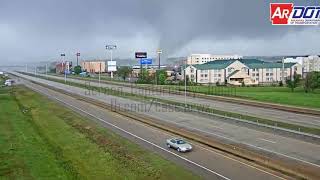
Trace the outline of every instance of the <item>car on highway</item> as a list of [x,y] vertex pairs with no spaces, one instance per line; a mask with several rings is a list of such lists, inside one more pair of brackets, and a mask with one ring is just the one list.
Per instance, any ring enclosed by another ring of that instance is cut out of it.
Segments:
[[192,148],[191,144],[187,143],[187,142],[180,138],[170,138],[172,139],[167,139],[166,142],[167,147],[170,148],[176,149],[179,152],[187,152],[192,150]]
[[9,79],[5,81],[4,85],[7,86],[11,86],[12,85],[14,81],[10,79]]

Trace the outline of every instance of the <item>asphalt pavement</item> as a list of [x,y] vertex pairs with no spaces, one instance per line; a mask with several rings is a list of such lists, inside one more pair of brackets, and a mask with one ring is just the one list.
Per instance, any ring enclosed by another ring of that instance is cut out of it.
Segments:
[[244,145],[253,149],[265,152],[269,152],[279,156],[311,165],[317,168],[320,168],[320,145],[311,143],[296,139],[277,135],[271,132],[265,132],[221,121],[218,117],[209,117],[201,116],[195,113],[191,113],[171,110],[172,108],[155,106],[152,102],[146,103],[99,93],[88,93],[88,91],[84,89],[55,82],[33,77],[15,73],[17,75],[67,91],[73,93],[83,96],[86,96],[105,103],[112,104],[114,108],[126,111],[130,110],[141,114],[174,124],[179,127],[187,128],[193,131],[204,133],[209,137],[227,142]]
[[[187,96],[186,99],[183,95],[179,95],[171,93],[161,92],[157,92],[135,88],[134,86],[130,87],[122,86],[111,84],[103,83],[103,80],[100,84],[101,87],[117,90],[121,90],[123,92],[128,92],[136,94],[159,98],[169,100],[180,102],[195,103],[201,105],[205,107],[210,107],[218,110],[232,112],[240,114],[247,115],[283,122],[309,127],[315,127],[320,128],[320,117],[318,116],[309,115],[296,113],[280,110],[258,107],[227,102],[224,102],[216,100],[194,97]],[[68,78],[68,81],[73,82],[80,83],[84,84],[90,82],[89,81],[70,78]],[[48,77],[62,80],[65,78],[57,76],[48,75]],[[99,86],[99,83],[90,81],[91,86]],[[38,74],[41,76],[46,76],[43,74]]]
[[26,86],[40,93],[45,95],[54,100],[94,120],[99,122],[106,127],[146,148],[159,154],[165,158],[181,165],[187,169],[201,176],[206,179],[258,179],[262,180],[269,179],[284,179],[286,178],[276,172],[267,171],[260,167],[227,155],[214,149],[212,149],[191,141],[194,148],[193,152],[185,153],[179,153],[166,147],[165,142],[166,139],[174,137],[174,135],[164,131],[154,128],[133,120],[127,118],[110,111],[79,100],[77,99],[27,81],[21,80]]

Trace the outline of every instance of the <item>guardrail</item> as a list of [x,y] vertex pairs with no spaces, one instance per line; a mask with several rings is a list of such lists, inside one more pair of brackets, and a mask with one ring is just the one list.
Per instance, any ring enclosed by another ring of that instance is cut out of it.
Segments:
[[[189,139],[219,150],[240,158],[244,159],[270,169],[292,176],[296,178],[311,179],[320,179],[319,168],[300,162],[293,160],[288,159],[269,152],[263,152],[260,150],[256,150],[241,144],[236,144],[233,142],[227,143],[227,141],[220,141],[209,137],[201,132],[196,131],[192,131],[186,128],[176,126],[170,123],[163,121],[158,120],[152,117],[133,112],[112,111],[119,114],[130,118],[149,125],[166,131]],[[81,96],[77,94],[65,91],[65,90],[54,87],[27,79],[26,80],[39,85],[61,93],[94,105],[107,109],[112,110],[111,105],[88,97]]]

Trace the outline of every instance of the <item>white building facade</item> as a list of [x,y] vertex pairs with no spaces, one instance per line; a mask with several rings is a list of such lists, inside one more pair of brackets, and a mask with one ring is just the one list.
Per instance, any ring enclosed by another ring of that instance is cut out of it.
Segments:
[[304,76],[307,74],[305,73],[316,71],[320,71],[320,57],[316,55],[310,55],[312,56],[303,57],[289,58],[285,58],[284,61],[286,63],[300,63],[298,64],[302,65],[302,71]]
[[292,79],[294,74],[302,75],[302,66],[297,63],[272,63],[264,62],[259,60],[251,59],[242,59],[238,60],[234,60],[214,61],[199,65],[189,65],[185,70],[186,76],[188,76],[189,80],[195,83],[204,84],[211,84],[216,83],[223,84],[242,85],[243,82],[245,85],[268,84],[274,83],[282,81],[282,71],[283,73],[283,80]]
[[202,64],[213,61],[218,60],[224,60],[237,59],[241,59],[244,57],[237,55],[221,55],[203,54],[191,54],[191,55],[187,57],[187,63],[188,65],[197,64]]

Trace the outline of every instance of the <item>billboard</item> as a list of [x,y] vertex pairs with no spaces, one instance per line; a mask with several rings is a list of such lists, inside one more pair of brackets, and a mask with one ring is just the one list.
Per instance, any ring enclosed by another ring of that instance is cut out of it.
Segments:
[[150,58],[144,58],[140,60],[140,64],[146,65],[151,64],[152,64],[152,59]]
[[112,72],[117,71],[116,62],[117,61],[107,61],[107,70],[108,72]]
[[147,58],[147,52],[135,52],[135,57],[138,58]]

